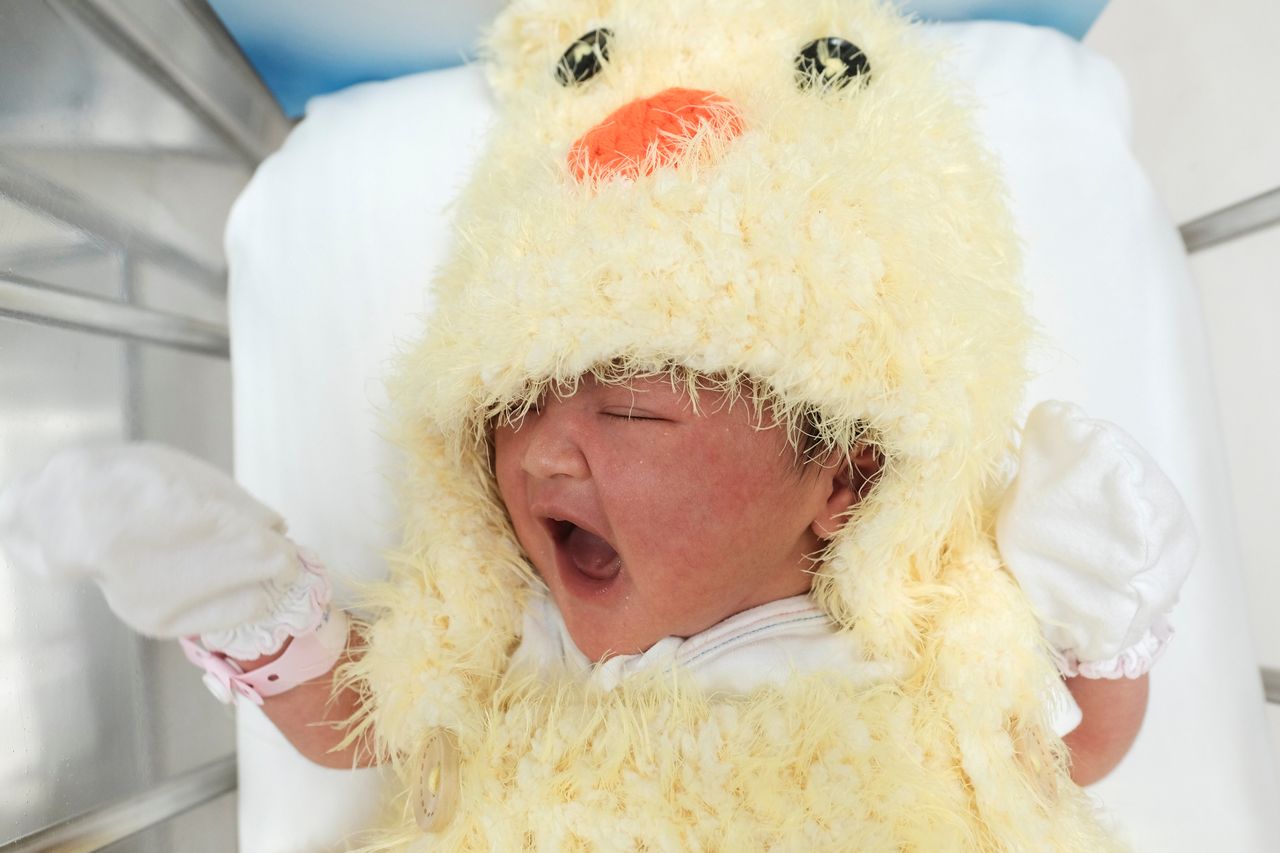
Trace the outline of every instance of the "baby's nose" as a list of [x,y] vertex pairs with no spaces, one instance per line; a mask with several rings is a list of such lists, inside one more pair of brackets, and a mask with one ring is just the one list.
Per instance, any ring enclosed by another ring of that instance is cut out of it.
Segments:
[[681,88],[669,88],[652,96],[635,100],[618,109],[578,139],[571,148],[569,156],[570,168],[579,181],[598,180],[618,176],[634,179],[676,162],[689,152],[694,142],[708,143],[729,141],[742,133],[742,117],[736,106],[728,99],[713,92]]
[[590,475],[590,468],[574,430],[571,415],[561,410],[528,415],[520,431],[529,430],[522,460],[522,467],[529,476],[541,479],[565,477],[573,479],[587,479]]

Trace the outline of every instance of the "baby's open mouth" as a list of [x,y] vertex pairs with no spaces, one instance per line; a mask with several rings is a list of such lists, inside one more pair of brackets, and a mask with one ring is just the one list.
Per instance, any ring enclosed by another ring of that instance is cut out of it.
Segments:
[[618,575],[622,567],[622,560],[611,544],[601,537],[569,521],[550,519],[552,538],[561,554],[577,571],[588,578],[598,581],[610,580]]

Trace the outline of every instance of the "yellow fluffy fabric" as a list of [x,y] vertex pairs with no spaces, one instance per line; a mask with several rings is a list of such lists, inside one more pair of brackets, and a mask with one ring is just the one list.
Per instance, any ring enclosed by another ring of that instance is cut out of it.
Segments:
[[[515,0],[497,21],[486,46],[502,117],[458,209],[456,247],[435,281],[438,305],[421,342],[406,353],[393,385],[399,445],[406,450],[404,545],[392,558],[392,581],[369,594],[379,617],[367,628],[368,652],[343,675],[365,692],[365,707],[352,732],[372,731],[382,755],[411,787],[423,741],[436,726],[454,731],[462,756],[460,814],[438,834],[422,836],[402,798],[369,850],[436,844],[441,849],[1101,850],[1109,844],[1083,793],[1069,781],[1062,744],[1049,730],[1043,703],[1055,673],[1032,615],[991,544],[990,522],[1009,456],[1029,325],[1018,283],[1018,252],[997,171],[978,143],[964,99],[939,81],[937,60],[889,5],[863,0]],[[490,475],[486,432],[493,419],[531,404],[548,386],[594,372],[611,378],[675,366],[732,388],[760,387],[784,423],[814,411],[823,443],[846,450],[868,430],[886,458],[880,480],[830,546],[812,593],[843,631],[855,632],[868,657],[893,664],[900,678],[868,690],[833,672],[743,696],[703,696],[678,673],[631,682],[605,694],[568,679],[546,681],[510,669],[525,597],[540,583],[513,536]],[[637,178],[579,182],[567,160],[572,142],[620,106],[671,87],[710,90],[734,103],[743,131],[733,140],[699,139],[679,161]],[[797,86],[794,58],[804,44],[830,35],[854,41],[870,60],[872,75],[844,88]],[[601,26],[610,29],[609,60],[595,78],[575,87],[556,82],[555,64],[574,39]]]

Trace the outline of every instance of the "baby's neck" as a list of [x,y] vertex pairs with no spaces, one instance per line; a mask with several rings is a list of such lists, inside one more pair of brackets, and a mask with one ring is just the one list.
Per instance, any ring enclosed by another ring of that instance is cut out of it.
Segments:
[[584,681],[605,690],[612,690],[640,673],[678,669],[688,674],[697,685],[708,691],[744,694],[769,684],[780,684],[794,674],[827,669],[836,670],[854,678],[872,680],[889,675],[866,663],[851,633],[837,631],[835,624],[806,593],[773,601],[742,611],[691,637],[668,636],[642,653],[612,656],[593,662],[576,647],[553,602],[546,596],[535,596],[526,610],[522,643],[512,658],[511,670],[534,669],[550,680],[565,676]]

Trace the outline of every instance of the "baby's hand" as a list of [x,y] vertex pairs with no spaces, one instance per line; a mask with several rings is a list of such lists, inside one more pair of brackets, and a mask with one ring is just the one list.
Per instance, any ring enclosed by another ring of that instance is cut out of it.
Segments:
[[0,495],[0,543],[15,566],[52,579],[92,578],[102,589],[113,612],[134,629],[149,636],[172,637],[224,630],[268,617],[281,594],[301,573],[296,547],[285,536],[283,518],[247,494],[227,476],[199,459],[158,444],[128,444],[105,447],[73,447],[58,452],[42,467],[12,482]]
[[[347,639],[346,616],[329,610],[330,585],[322,566],[286,537],[283,518],[251,496],[226,475],[201,460],[159,444],[128,444],[99,448],[75,447],[58,452],[40,469],[18,479],[0,493],[0,546],[14,566],[54,579],[90,578],[101,588],[111,609],[134,630],[153,637],[182,638],[188,657],[207,669],[210,688],[226,702],[242,673],[225,658],[252,659],[276,652],[289,637],[310,639],[272,674],[269,696],[288,688],[293,680],[328,671]],[[213,654],[195,645],[192,635],[200,635]],[[260,702],[255,690],[236,689]]]
[[1081,675],[1092,678],[1137,678],[1149,670],[1173,633],[1167,619],[1193,563],[1196,549],[1195,531],[1184,504],[1170,480],[1135,440],[1113,424],[1087,418],[1078,406],[1050,400],[1034,407],[1024,429],[1019,472],[1004,499],[996,525],[999,551],[1038,614],[1047,636],[1059,653],[1059,667],[1065,676]]

